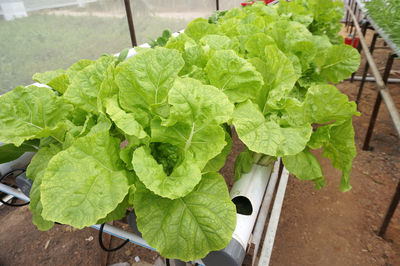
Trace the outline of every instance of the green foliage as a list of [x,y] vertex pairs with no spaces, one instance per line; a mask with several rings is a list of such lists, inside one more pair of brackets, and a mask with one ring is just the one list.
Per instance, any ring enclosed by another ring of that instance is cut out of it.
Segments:
[[384,30],[389,36],[392,41],[400,48],[400,0],[374,0],[370,1],[364,3],[367,10],[368,10],[368,14],[376,24]]
[[306,0],[285,3],[278,7],[256,3],[243,9],[232,9],[211,23],[205,19],[197,19],[189,24],[184,34],[169,38],[164,47],[136,49],[137,55],[125,60],[126,52],[117,57],[104,55],[95,61],[81,60],[66,70],[58,70],[34,75],[35,79],[52,87],[18,87],[0,98],[0,141],[22,147],[32,139],[40,140],[39,149],[28,169],[28,176],[34,180],[31,207],[34,222],[40,230],[49,229],[55,221],[79,228],[121,218],[128,207],[135,207],[138,225],[146,241],[164,256],[184,260],[197,260],[211,251],[222,249],[229,243],[236,223],[235,207],[229,199],[227,187],[218,172],[223,165],[232,145],[230,126],[234,126],[240,139],[248,147],[239,156],[235,165],[235,179],[239,179],[242,173],[250,170],[253,163],[265,164],[281,156],[286,167],[300,179],[313,181],[318,189],[324,185],[324,177],[318,159],[311,153],[311,149],[323,148],[323,152],[342,173],[340,189],[344,191],[350,189],[350,171],[355,152],[352,116],[359,115],[354,104],[330,82],[338,83],[355,71],[359,63],[359,53],[351,47],[336,43],[337,4],[328,1]]
[[150,39],[149,45],[150,43],[151,48],[154,48],[158,46],[163,47],[165,46],[168,40],[172,35],[170,30],[164,30],[162,33],[162,35],[156,39]]

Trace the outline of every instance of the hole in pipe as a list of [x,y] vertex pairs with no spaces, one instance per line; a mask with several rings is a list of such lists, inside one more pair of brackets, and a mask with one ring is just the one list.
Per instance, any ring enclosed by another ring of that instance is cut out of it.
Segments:
[[252,205],[250,201],[247,197],[242,196],[238,196],[234,198],[233,197],[232,201],[236,206],[236,210],[238,214],[247,215],[251,215],[253,211]]

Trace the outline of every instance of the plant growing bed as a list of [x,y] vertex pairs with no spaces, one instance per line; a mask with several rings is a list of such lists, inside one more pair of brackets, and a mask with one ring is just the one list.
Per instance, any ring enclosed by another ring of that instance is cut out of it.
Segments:
[[33,221],[40,230],[48,230],[56,222],[79,228],[123,218],[128,207],[135,207],[138,227],[146,241],[164,256],[188,261],[202,258],[211,251],[223,249],[230,242],[236,222],[235,206],[230,200],[225,182],[219,173],[231,148],[231,125],[235,128],[239,137],[247,147],[235,163],[235,178],[239,179],[242,172],[249,172],[253,163],[268,164],[281,157],[286,168],[300,179],[313,180],[317,189],[326,184],[318,161],[310,150],[322,148],[334,166],[342,171],[340,190],[345,191],[351,188],[349,184],[351,165],[355,152],[352,116],[357,114],[356,105],[329,83],[337,83],[346,78],[358,68],[360,56],[354,48],[347,46],[337,34],[341,27],[338,21],[342,16],[342,3],[325,1],[292,1],[273,6],[258,2],[240,9],[234,8],[215,20],[197,19],[189,23],[184,33],[169,39],[165,47],[147,48],[135,48],[136,55],[126,60],[126,52],[117,57],[106,54],[96,61],[80,60],[66,70],[58,70],[34,75],[33,79],[50,87],[20,86],[0,97],[0,141],[18,146],[27,145],[39,148],[28,168],[27,176],[34,180],[30,196]]

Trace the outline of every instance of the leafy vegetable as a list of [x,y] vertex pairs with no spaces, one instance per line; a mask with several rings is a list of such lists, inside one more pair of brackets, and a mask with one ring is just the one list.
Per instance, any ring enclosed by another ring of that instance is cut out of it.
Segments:
[[242,173],[250,171],[252,163],[265,165],[281,156],[286,167],[300,179],[313,181],[318,189],[325,185],[322,169],[312,150],[322,148],[323,152],[342,173],[340,189],[345,191],[351,188],[349,181],[352,161],[356,153],[351,116],[359,115],[354,104],[331,83],[339,83],[357,69],[360,57],[356,50],[341,43],[338,35],[338,21],[341,17],[341,3],[318,0],[297,0],[267,7],[263,2],[256,2],[241,9],[235,8],[215,16],[209,20],[201,18],[191,21],[184,33],[172,38],[166,32],[156,48],[136,48],[136,55],[126,60],[127,51],[122,51],[118,57],[105,55],[95,61],[81,60],[66,70],[57,70],[34,75],[34,79],[49,87],[18,87],[0,97],[0,141],[7,143],[0,147],[0,152],[13,150],[0,162],[13,159],[28,149],[39,148],[27,171],[29,178],[34,179],[30,206],[34,222],[40,230],[47,230],[56,222],[68,224],[78,228],[122,218],[128,207],[135,207],[138,225],[146,241],[164,256],[186,260],[195,260],[203,257],[210,251],[223,249],[230,241],[235,225],[235,207],[229,199],[227,187],[218,173],[231,149],[232,143],[230,127],[234,127],[247,149],[238,156],[235,166],[235,180],[239,179]]
[[176,258],[186,261],[196,258],[203,258],[209,252],[213,250],[219,250],[223,248],[228,244],[232,237],[232,233],[236,225],[235,206],[230,200],[224,179],[218,173],[208,173],[203,176],[201,182],[185,197],[173,200],[160,197],[147,190],[145,186],[139,184],[134,199],[135,211],[138,217],[137,221],[138,227],[149,244],[154,247],[167,257]]
[[392,41],[399,47],[400,45],[400,16],[399,18],[400,10],[400,0],[375,0],[373,1],[366,1],[365,6],[368,12],[368,14],[376,24],[384,30],[389,36]]

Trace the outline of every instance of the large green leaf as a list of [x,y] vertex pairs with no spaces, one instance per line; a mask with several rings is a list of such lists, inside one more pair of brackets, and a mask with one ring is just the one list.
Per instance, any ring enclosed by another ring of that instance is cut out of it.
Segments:
[[294,155],[302,151],[310,138],[312,131],[311,125],[307,124],[299,126],[281,126],[278,121],[270,120],[266,120],[260,110],[250,101],[237,105],[233,114],[233,123],[240,139],[245,143],[250,150],[261,153],[273,156],[277,156]]
[[216,156],[207,162],[206,166],[202,169],[203,174],[204,173],[209,172],[217,172],[225,165],[226,159],[226,158],[230,153],[232,146],[232,141],[231,137],[228,132],[225,131],[225,140],[227,144],[225,146],[221,152]]
[[67,100],[72,103],[76,106],[88,112],[96,113],[98,112],[97,103],[97,99],[100,88],[104,78],[104,74],[111,63],[114,62],[114,56],[103,56],[92,64],[89,65],[82,70],[77,73],[71,81],[70,85],[63,96]]
[[221,35],[205,35],[200,41],[201,44],[205,45],[214,50],[230,49],[232,46],[232,41],[229,37]]
[[135,211],[137,216],[137,221],[138,227],[146,241],[160,252],[162,256],[188,261],[202,258],[207,255],[210,251],[222,249],[227,246],[231,239],[236,223],[236,209],[229,197],[227,188],[223,178],[218,173],[208,173],[203,176],[201,181],[192,192],[184,197],[173,200],[168,199],[157,196],[140,184],[138,185],[134,200]]
[[100,89],[97,98],[97,107],[99,112],[105,112],[105,108],[106,102],[109,98],[111,98],[115,95],[117,95],[118,97],[119,89],[115,81],[115,63],[112,63],[108,65],[107,69],[104,73],[104,78],[100,86]]
[[21,156],[26,152],[36,152],[38,148],[36,148],[31,145],[22,143],[21,146],[17,147],[15,145],[11,144],[7,144],[1,145],[0,143],[0,164],[12,161],[17,159]]
[[33,79],[36,81],[49,86],[53,89],[57,91],[62,94],[65,92],[69,85],[69,79],[67,75],[66,76],[66,71],[62,69],[57,69],[57,70],[45,72],[46,73],[38,73],[34,74]]
[[0,97],[0,141],[7,143],[12,143],[19,146],[26,140],[51,136],[56,137],[63,126],[63,122],[72,110],[72,106],[66,103],[60,98],[56,96],[52,90],[42,87],[29,86],[28,88],[22,87],[18,87]]
[[172,173],[168,175],[164,171],[162,165],[158,164],[156,160],[152,156],[149,148],[141,147],[134,151],[132,160],[132,164],[135,171],[140,180],[144,183],[147,188],[158,195],[166,198],[175,199],[186,195],[193,190],[193,189],[199,182],[201,178],[201,172],[193,158],[193,156],[190,151],[185,152],[183,161],[173,169]]
[[264,86],[266,90],[264,93],[268,95],[267,100],[267,105],[273,108],[280,108],[280,101],[286,97],[292,89],[297,79],[292,63],[275,45],[270,45],[265,47],[265,62],[267,66],[262,73],[264,82]]
[[282,158],[285,166],[289,171],[290,173],[294,174],[298,178],[302,180],[311,180],[321,178],[323,177],[322,169],[316,157],[312,154],[308,148],[306,148],[301,152],[295,155],[285,156]]
[[66,71],[67,77],[68,75],[69,80],[73,80],[76,75],[82,70],[88,66],[96,62],[88,59],[82,59],[78,61],[70,66]]
[[229,100],[226,95],[216,88],[208,85],[204,85],[200,82],[194,79],[188,78],[183,79],[177,79],[173,87],[170,91],[168,97],[168,103],[173,106],[170,109],[170,115],[166,125],[170,126],[178,122],[184,122],[190,125],[195,124],[195,127],[198,128],[204,125],[215,123],[216,124],[221,124],[230,120],[233,110],[233,105]]
[[249,58],[256,57],[264,58],[265,56],[265,47],[270,45],[274,45],[275,41],[269,36],[263,33],[257,33],[250,37],[245,44],[246,50],[248,53],[247,57]]
[[236,181],[240,179],[243,173],[247,173],[250,171],[253,164],[254,159],[253,158],[253,152],[251,152],[247,147],[245,150],[238,155],[235,161],[234,170],[234,180]]
[[342,174],[340,185],[340,191],[347,191],[351,189],[350,180],[350,174],[352,166],[352,161],[356,155],[356,149],[354,141],[354,131],[351,119],[350,119],[340,124],[331,126],[329,134],[329,142],[325,143],[324,146],[323,156],[328,157],[331,161],[333,166],[341,170]]
[[340,191],[347,191],[351,189],[350,180],[350,174],[352,166],[352,161],[356,155],[356,149],[354,141],[354,131],[351,118],[347,119],[349,120],[336,122],[333,124],[319,127],[312,135],[308,144],[309,148],[316,149],[323,147],[323,157],[328,157],[331,161],[333,166],[342,171],[342,175],[340,185]]
[[201,18],[197,18],[188,24],[185,30],[185,34],[197,42],[204,36],[207,35],[211,34],[215,34],[219,31],[218,30],[215,24],[210,24],[207,19]]
[[319,75],[329,82],[338,83],[349,77],[351,74],[357,70],[360,62],[360,55],[357,50],[352,47],[348,45],[343,44],[341,45],[336,45],[332,46],[326,50],[324,56],[316,59],[316,63],[318,68],[317,71],[321,74]]
[[138,54],[120,64],[117,68],[116,83],[120,89],[119,93],[120,105],[127,111],[134,112],[139,107],[146,110],[151,110],[151,106],[155,105],[166,104],[168,93],[172,86],[179,72],[182,68],[184,64],[182,57],[177,50],[162,48],[159,47],[155,49],[149,49]]
[[150,138],[149,137],[140,124],[136,120],[134,115],[130,113],[126,113],[125,111],[121,109],[118,103],[116,95],[114,97],[107,100],[106,105],[106,111],[107,113],[119,129],[123,131],[126,134],[130,136],[134,136],[140,139]]
[[356,104],[353,102],[349,102],[347,95],[342,93],[334,86],[326,84],[318,84],[310,87],[306,93],[306,97],[303,103],[300,103],[296,101],[289,101],[286,107],[286,111],[290,117],[292,123],[295,124],[311,123],[324,124],[334,121],[343,121],[348,119],[355,115],[359,115]]
[[263,83],[261,76],[251,64],[244,59],[238,56],[234,51],[228,50],[221,50],[216,52],[210,59],[206,67],[210,84],[218,88],[224,92],[232,103],[247,101],[247,99],[256,99],[259,91]]
[[92,225],[115,209],[127,194],[129,189],[127,172],[123,168],[123,164],[119,157],[119,141],[109,136],[108,131],[101,131],[78,139],[71,147],[59,153],[51,159],[49,163],[42,181],[41,190],[41,200],[43,207],[42,215],[45,219],[71,225],[77,228],[81,228]]
[[179,122],[169,127],[162,126],[160,120],[153,120],[151,126],[152,136],[152,141],[159,142],[169,143],[177,146],[184,150],[190,150],[194,156],[196,163],[201,170],[205,166],[208,161],[218,155],[226,145],[224,131],[221,126],[214,124],[198,127],[193,124],[191,125]]
[[49,230],[53,226],[54,222],[44,219],[42,215],[42,206],[40,192],[40,187],[42,183],[42,179],[48,164],[51,158],[61,151],[60,147],[54,145],[50,145],[52,146],[42,148],[38,151],[32,159],[27,169],[27,176],[34,180],[32,187],[30,191],[30,202],[29,207],[33,215],[32,219],[37,228],[44,231]]

